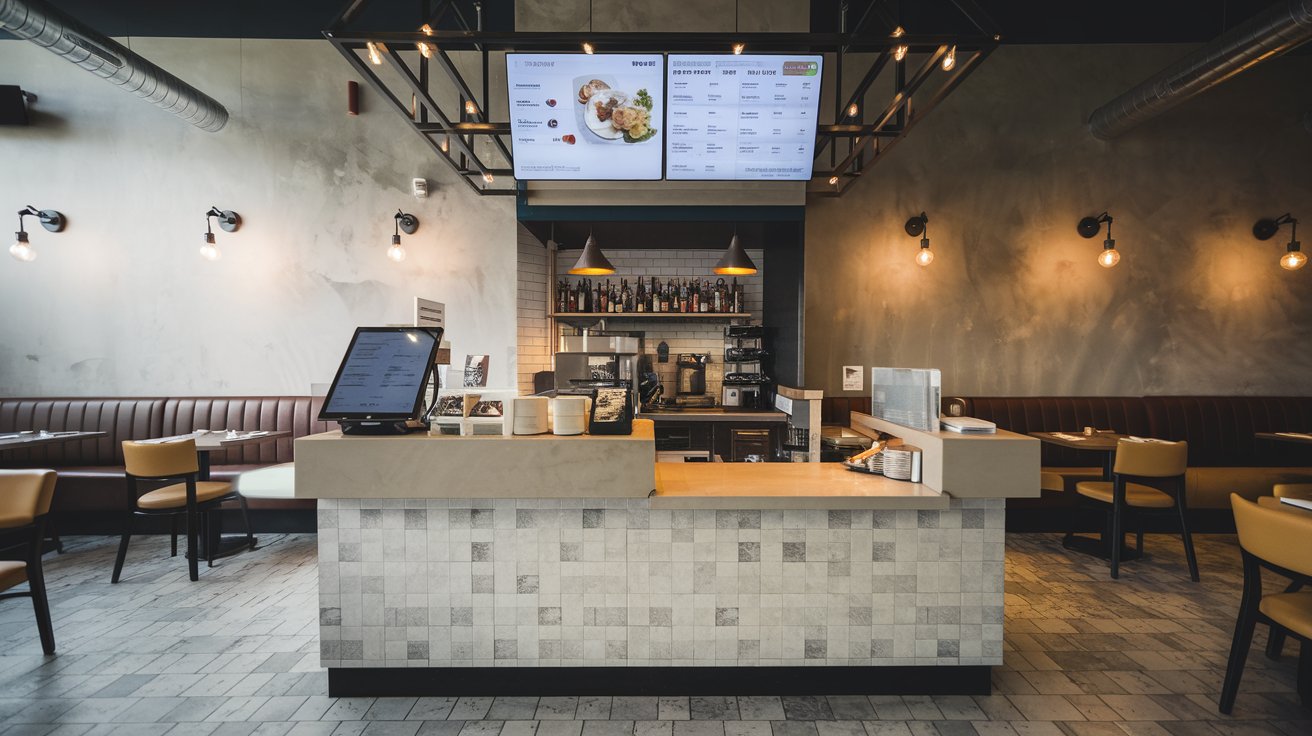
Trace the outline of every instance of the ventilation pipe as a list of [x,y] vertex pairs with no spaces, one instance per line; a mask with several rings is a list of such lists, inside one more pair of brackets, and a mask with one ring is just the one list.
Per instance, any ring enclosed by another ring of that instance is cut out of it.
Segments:
[[39,0],[0,0],[0,28],[18,38],[28,40],[204,130],[214,132],[221,130],[228,121],[228,112],[220,103],[113,40],[95,31]]
[[1095,137],[1105,140],[1113,138],[1261,62],[1285,53],[1312,38],[1312,0],[1287,0],[1237,26],[1094,111],[1089,120],[1090,130]]

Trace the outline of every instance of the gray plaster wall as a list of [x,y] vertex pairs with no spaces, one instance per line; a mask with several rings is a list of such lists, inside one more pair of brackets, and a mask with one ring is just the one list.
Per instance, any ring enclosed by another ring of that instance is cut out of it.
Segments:
[[[1050,47],[1003,47],[841,199],[814,198],[808,203],[806,241],[806,386],[840,394],[842,365],[864,365],[876,365],[942,368],[944,392],[967,395],[1307,394],[1312,391],[1312,267],[1288,273],[1277,266],[1290,231],[1264,244],[1250,234],[1255,219],[1291,211],[1312,223],[1312,137],[1300,120],[1312,106],[1312,57],[1291,57],[1266,63],[1110,143],[1093,140],[1083,125],[1092,109],[1184,53],[1187,48],[1152,46]],[[1096,264],[1102,238],[1084,240],[1074,230],[1080,217],[1110,210],[1122,261],[1110,271]],[[926,210],[935,262],[923,269],[913,262],[919,242],[902,231],[906,218]]]
[[[60,210],[70,218],[66,231],[52,235],[27,221],[38,259],[28,265],[0,255],[0,395],[191,395],[306,394],[312,382],[330,381],[355,326],[410,322],[415,295],[445,301],[455,361],[467,352],[490,354],[493,385],[512,386],[515,373],[515,225],[513,199],[476,196],[406,128],[404,120],[362,85],[363,114],[346,115],[346,84],[355,74],[326,41],[131,39],[132,48],[228,105],[233,119],[219,134],[204,133],[24,41],[0,41],[0,82],[20,85],[40,96],[31,128],[0,127],[0,211],[6,231],[23,204]],[[209,205],[237,211],[245,221],[239,233],[216,233],[223,259],[207,263],[198,254]],[[409,258],[399,265],[384,258],[398,207],[421,218],[420,232],[403,239]],[[428,178],[432,195],[419,201],[409,194],[412,177]]]

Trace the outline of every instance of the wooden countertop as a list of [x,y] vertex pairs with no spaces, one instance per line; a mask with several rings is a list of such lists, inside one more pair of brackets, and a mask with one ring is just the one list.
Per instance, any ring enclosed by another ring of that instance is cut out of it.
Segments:
[[677,422],[776,422],[781,423],[787,421],[787,415],[780,411],[774,410],[741,410],[730,408],[714,410],[701,409],[690,411],[648,412],[640,412],[637,416],[644,419],[648,419],[658,422],[664,421]]
[[946,509],[951,498],[922,485],[849,470],[840,463],[656,463],[656,490],[651,497],[651,509]]

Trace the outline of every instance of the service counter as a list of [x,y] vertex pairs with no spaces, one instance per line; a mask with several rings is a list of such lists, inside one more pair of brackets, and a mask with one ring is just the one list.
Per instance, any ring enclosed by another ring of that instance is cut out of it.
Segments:
[[[332,695],[528,694],[977,693],[989,691],[989,667],[1002,662],[1004,503],[1002,495],[1038,495],[1038,441],[1023,437],[960,438],[925,433],[913,440],[925,450],[925,481],[915,484],[852,472],[833,464],[657,464],[650,425],[639,421],[635,437],[345,437],[333,432],[297,440],[297,496],[319,499],[320,641]],[[981,465],[966,475],[929,464],[970,460]],[[873,433],[878,421],[853,414],[853,427]]]

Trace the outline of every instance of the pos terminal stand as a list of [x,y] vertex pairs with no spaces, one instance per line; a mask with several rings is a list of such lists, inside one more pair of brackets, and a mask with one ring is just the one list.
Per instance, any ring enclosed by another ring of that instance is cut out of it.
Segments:
[[344,435],[395,435],[428,429],[428,424],[424,419],[424,395],[431,376],[443,329],[438,327],[357,327],[318,416],[320,421],[337,421]]

